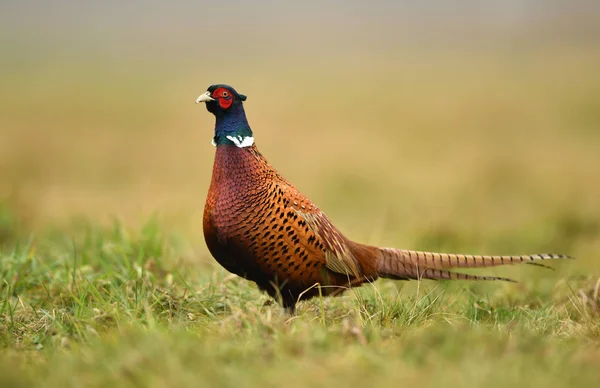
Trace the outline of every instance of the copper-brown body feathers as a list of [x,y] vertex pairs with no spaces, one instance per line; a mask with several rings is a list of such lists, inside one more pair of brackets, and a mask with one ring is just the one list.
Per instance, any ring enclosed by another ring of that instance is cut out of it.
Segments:
[[254,145],[239,148],[231,143],[217,146],[212,179],[206,203],[203,222],[205,239],[210,252],[221,265],[229,271],[252,281],[292,311],[298,300],[321,294],[326,295],[382,277],[397,279],[421,279],[508,280],[504,278],[470,275],[451,272],[446,269],[483,267],[568,257],[563,255],[548,254],[523,256],[483,256],[444,254],[375,247],[353,242],[344,236],[319,209],[271,166]]

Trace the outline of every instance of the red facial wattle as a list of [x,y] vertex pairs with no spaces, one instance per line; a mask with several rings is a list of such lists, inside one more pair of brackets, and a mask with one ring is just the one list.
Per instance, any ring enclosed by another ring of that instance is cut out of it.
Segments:
[[222,109],[227,109],[232,105],[234,97],[232,93],[228,90],[225,88],[220,87],[222,88],[218,88],[213,92],[212,97],[216,99]]
[[233,97],[231,96],[227,98],[218,98],[219,104],[223,109],[227,109],[232,105],[233,101]]

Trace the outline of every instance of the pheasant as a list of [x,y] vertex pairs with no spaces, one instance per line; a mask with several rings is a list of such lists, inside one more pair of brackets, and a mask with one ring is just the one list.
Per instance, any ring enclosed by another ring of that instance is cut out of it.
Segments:
[[277,300],[292,313],[298,301],[320,295],[335,295],[346,289],[382,278],[402,280],[417,279],[486,280],[513,281],[507,278],[474,275],[448,271],[452,268],[477,268],[570,257],[562,254],[539,254],[516,256],[486,256],[427,252],[370,246],[350,240],[337,229],[326,215],[273,167],[258,150],[243,107],[246,97],[227,85],[211,85],[207,91],[198,97],[195,103],[205,103],[208,111],[215,115],[216,123],[212,142],[216,149],[212,177],[203,215],[203,232],[208,249],[217,262],[230,272],[255,282],[259,288]]

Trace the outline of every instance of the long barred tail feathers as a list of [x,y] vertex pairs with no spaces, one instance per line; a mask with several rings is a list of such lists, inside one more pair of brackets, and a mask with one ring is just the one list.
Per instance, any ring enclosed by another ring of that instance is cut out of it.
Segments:
[[569,255],[557,254],[539,254],[515,256],[496,256],[452,254],[416,251],[391,248],[379,248],[380,255],[378,265],[378,272],[379,276],[398,279],[439,279],[462,280],[491,280],[514,281],[507,278],[471,275],[447,271],[445,270],[455,268],[476,268],[525,263],[534,264],[550,268],[538,262],[543,260],[566,259],[571,259]]

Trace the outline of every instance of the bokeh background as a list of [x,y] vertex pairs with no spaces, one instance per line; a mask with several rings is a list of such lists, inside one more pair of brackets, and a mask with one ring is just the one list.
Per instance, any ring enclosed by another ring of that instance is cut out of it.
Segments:
[[4,1],[0,7],[0,205],[5,235],[17,227],[29,231],[58,226],[67,230],[75,218],[106,222],[116,217],[133,226],[154,216],[189,240],[198,259],[210,261],[201,233],[201,216],[211,174],[213,117],[193,101],[212,83],[228,83],[249,97],[245,105],[258,145],[265,156],[333,219],[350,237],[374,244],[431,249],[510,254],[538,251],[560,251],[581,257],[578,265],[598,270],[600,236],[600,3],[593,1],[355,1],[278,2],[274,1],[72,1]]

